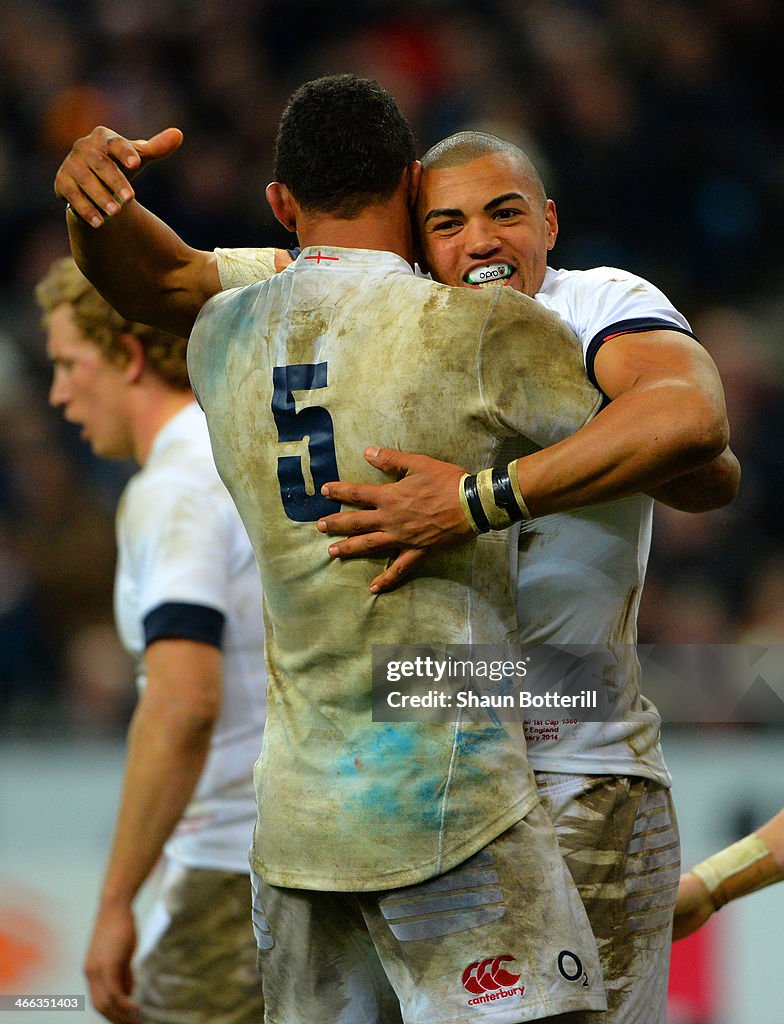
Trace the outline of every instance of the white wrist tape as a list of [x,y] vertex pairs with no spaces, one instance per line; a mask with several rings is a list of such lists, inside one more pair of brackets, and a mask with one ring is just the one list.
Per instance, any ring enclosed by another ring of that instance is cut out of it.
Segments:
[[732,899],[755,891],[783,879],[784,875],[767,845],[757,834],[753,833],[703,861],[690,870],[707,886],[717,910]]

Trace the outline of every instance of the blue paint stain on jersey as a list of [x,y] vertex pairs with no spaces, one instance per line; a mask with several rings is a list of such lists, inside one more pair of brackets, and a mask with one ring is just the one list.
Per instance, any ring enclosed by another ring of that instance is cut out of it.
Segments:
[[443,802],[446,786],[446,780],[441,774],[422,780],[415,788],[415,793],[420,806],[420,811],[423,821],[433,828],[440,828],[443,812]]
[[[491,748],[493,744],[502,739],[506,731],[502,723],[496,720],[493,727],[461,728],[457,735],[458,750],[465,755],[479,750],[483,747]],[[487,717],[496,718],[489,711]]]
[[417,741],[416,728],[412,723],[378,723],[358,735],[355,747],[338,764],[338,771],[345,774],[358,774],[372,763],[374,770],[378,770],[380,762],[389,759],[390,763],[397,764],[400,758],[410,757],[414,754]]
[[[360,779],[367,772],[368,786],[356,794],[357,803],[381,812],[386,816],[400,815],[405,809],[400,802],[399,767],[401,763],[410,763],[412,773],[419,773],[427,759],[418,725],[414,723],[377,723],[359,735],[352,751],[337,763],[338,774]],[[444,779],[440,772],[435,779],[422,782],[423,813],[433,823],[440,821],[441,809],[435,802],[443,797]],[[384,764],[390,765],[390,770],[385,773]]]

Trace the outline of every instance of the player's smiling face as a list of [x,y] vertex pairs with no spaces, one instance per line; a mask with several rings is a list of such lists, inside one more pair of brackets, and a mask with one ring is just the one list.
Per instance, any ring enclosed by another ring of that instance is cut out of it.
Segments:
[[128,425],[125,418],[125,394],[127,386],[123,369],[109,362],[102,354],[98,346],[85,337],[74,319],[72,307],[63,303],[52,311],[48,321],[47,352],[53,367],[53,377],[49,395],[50,404],[61,409],[66,421],[82,425],[82,439],[88,441],[96,455],[111,458],[129,458],[133,453]]
[[424,263],[437,280],[447,284],[468,287],[486,287],[501,284],[533,296],[541,289],[546,269],[547,253],[554,246],[558,229],[556,209],[551,200],[544,200],[537,186],[513,160],[505,154],[493,153],[458,166],[424,170],[417,205],[417,212]]

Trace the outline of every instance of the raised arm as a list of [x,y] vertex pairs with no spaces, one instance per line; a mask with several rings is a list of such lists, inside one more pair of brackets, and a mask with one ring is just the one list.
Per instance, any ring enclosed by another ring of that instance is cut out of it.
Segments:
[[88,136],[77,140],[55,177],[55,194],[68,203],[67,224],[74,258],[83,273],[122,315],[133,321],[151,325],[186,338],[203,303],[221,289],[213,253],[191,248],[174,231],[136,200],[131,179],[152,161],[168,157],[178,149],[184,139],[179,129],[169,128],[146,140],[129,140],[107,128],[98,126]]

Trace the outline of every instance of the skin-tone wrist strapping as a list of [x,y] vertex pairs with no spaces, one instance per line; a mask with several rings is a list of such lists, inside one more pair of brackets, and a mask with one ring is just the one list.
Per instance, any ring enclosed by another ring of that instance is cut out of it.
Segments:
[[750,893],[781,880],[784,876],[767,844],[756,832],[704,860],[691,870],[705,885],[717,910],[733,899]]

